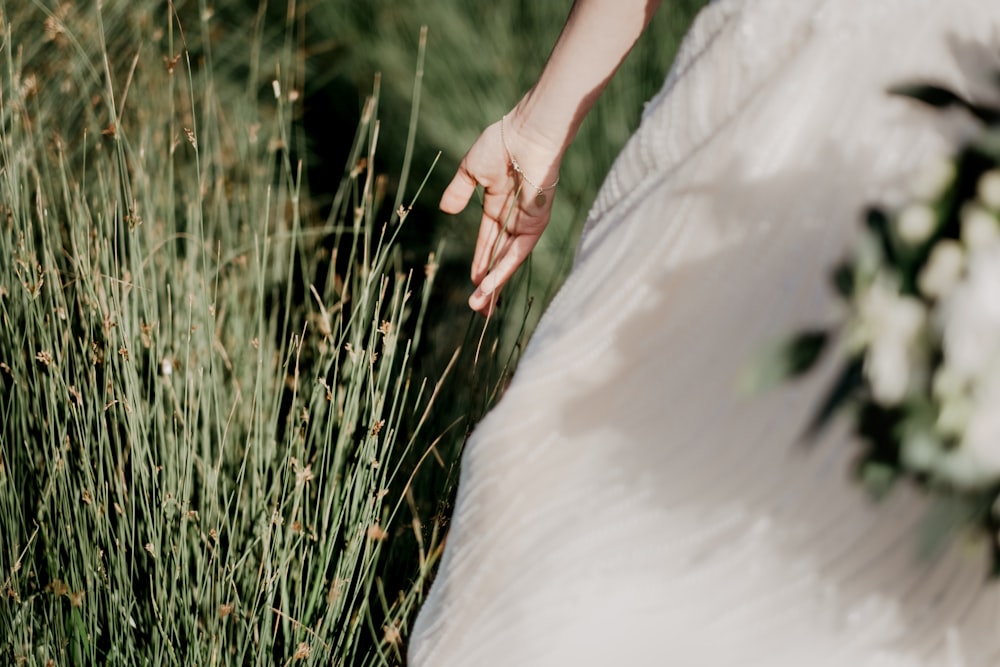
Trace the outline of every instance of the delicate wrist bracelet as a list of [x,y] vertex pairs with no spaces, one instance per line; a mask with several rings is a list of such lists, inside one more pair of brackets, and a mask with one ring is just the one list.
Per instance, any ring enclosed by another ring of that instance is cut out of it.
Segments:
[[503,144],[510,162],[514,170],[526,184],[535,190],[534,201],[538,207],[544,206],[546,202],[546,197],[545,192],[549,190],[555,189],[559,182],[558,175],[553,183],[544,187],[540,187],[534,184],[527,176],[517,160],[511,151],[504,132],[504,127],[506,115],[501,117],[500,126],[500,131]]

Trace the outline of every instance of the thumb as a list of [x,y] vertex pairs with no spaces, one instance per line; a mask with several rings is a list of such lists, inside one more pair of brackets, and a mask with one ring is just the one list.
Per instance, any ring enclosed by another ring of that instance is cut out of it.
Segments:
[[476,188],[477,182],[467,170],[463,161],[457,173],[442,195],[439,206],[444,213],[457,214],[465,208]]

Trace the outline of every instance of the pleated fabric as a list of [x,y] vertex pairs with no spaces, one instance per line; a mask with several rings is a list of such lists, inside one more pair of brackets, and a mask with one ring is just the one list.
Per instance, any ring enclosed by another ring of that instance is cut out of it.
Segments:
[[833,325],[839,315],[830,287],[830,269],[852,246],[865,206],[903,202],[910,177],[931,159],[949,154],[975,127],[960,114],[934,112],[886,92],[892,85],[930,80],[976,98],[995,96],[988,77],[1000,54],[1000,2],[981,0],[718,0],[700,13],[667,80],[607,178],[588,219],[571,276],[545,314],[504,397],[476,430],[464,453],[457,504],[441,566],[411,635],[409,663],[417,667],[513,665],[859,666],[958,667],[1000,664],[1000,589],[986,577],[990,545],[965,535],[932,552],[921,539],[928,503],[918,490],[902,485],[877,504],[858,486],[853,471],[859,448],[843,420],[810,439],[805,429],[840,362],[833,357],[804,379],[756,396],[739,390],[742,375],[764,347],[805,327]]

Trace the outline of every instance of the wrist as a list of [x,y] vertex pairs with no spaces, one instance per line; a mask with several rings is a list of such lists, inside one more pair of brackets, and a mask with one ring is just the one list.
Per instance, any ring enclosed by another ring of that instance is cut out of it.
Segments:
[[506,115],[499,122],[501,140],[510,165],[521,181],[521,185],[527,187],[526,193],[529,197],[533,197],[535,205],[543,208],[548,200],[547,191],[554,190],[559,183],[558,161],[548,169],[549,174],[554,167],[556,172],[555,179],[548,184],[536,183],[529,177],[529,173],[518,159],[511,148],[505,129],[506,122]]
[[558,183],[560,166],[564,150],[560,143],[537,131],[537,127],[523,123],[524,118],[514,110],[500,119],[499,124],[500,136],[509,166],[521,179],[526,197],[538,206],[544,206],[551,192]]
[[506,116],[509,129],[512,135],[528,145],[532,150],[544,152],[560,160],[576,133],[576,128],[571,118],[538,99],[539,95],[533,88],[520,100]]

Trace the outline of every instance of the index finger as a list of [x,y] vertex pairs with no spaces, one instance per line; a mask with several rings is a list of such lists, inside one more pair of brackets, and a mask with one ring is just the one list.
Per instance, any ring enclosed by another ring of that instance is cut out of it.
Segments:
[[465,166],[464,158],[456,174],[442,195],[439,206],[444,213],[456,214],[464,210],[472,196],[478,183]]

